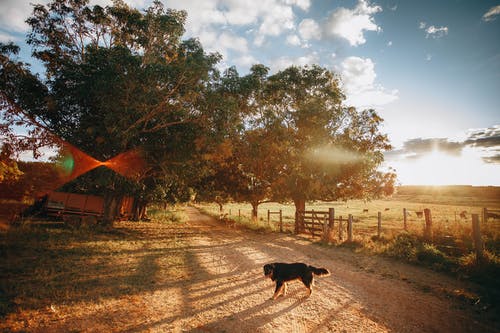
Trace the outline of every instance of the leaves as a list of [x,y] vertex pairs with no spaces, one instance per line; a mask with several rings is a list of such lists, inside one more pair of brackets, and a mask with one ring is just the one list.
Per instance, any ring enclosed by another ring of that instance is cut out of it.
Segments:
[[[187,12],[163,8],[161,1],[155,1],[142,12],[118,0],[108,7],[90,6],[88,0],[54,0],[46,5],[36,5],[27,21],[31,28],[27,41],[32,46],[34,56],[43,62],[46,71],[44,80],[31,73],[27,65],[12,59],[18,51],[17,46],[0,44],[1,132],[17,150],[31,148],[35,151],[43,145],[62,141],[67,142],[100,161],[106,161],[127,151],[140,151],[145,167],[141,179],[130,181],[100,166],[67,186],[74,190],[133,195],[145,202],[153,200],[188,200],[193,191],[207,199],[250,201],[254,207],[265,200],[333,199],[379,195],[389,191],[394,181],[393,174],[378,171],[383,159],[382,150],[389,148],[387,137],[379,131],[383,121],[374,110],[359,111],[343,106],[344,97],[335,74],[319,66],[291,67],[271,75],[268,68],[261,64],[253,65],[249,74],[241,77],[233,66],[221,73],[215,67],[222,57],[218,54],[207,54],[197,39],[182,40]],[[15,138],[15,125],[28,126],[28,138]],[[320,152],[326,158],[319,158],[314,152]]]

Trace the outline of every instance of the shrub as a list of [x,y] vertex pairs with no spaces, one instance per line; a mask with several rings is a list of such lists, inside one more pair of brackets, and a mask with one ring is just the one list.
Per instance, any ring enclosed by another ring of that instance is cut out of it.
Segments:
[[455,261],[437,248],[435,245],[423,243],[418,246],[416,250],[416,257],[418,261],[425,264],[430,266],[435,269],[441,270],[450,271],[457,266]]
[[417,251],[416,250],[417,246],[420,242],[416,236],[410,234],[404,233],[396,236],[388,245],[386,250],[386,254],[394,257],[404,259],[408,261],[412,262],[416,261],[416,255]]

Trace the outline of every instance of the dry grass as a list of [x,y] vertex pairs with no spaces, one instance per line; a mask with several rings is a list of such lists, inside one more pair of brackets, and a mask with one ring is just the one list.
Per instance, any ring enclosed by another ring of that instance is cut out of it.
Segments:
[[[377,200],[366,202],[358,199],[346,202],[313,202],[306,205],[307,210],[326,211],[330,208],[334,208],[336,218],[342,216],[345,220],[351,213],[354,218],[354,236],[359,238],[370,237],[377,234],[377,216],[380,211],[382,215],[382,231],[385,236],[390,237],[404,231],[403,208],[407,208],[407,228],[410,233],[423,234],[425,222],[424,217],[418,217],[416,213],[426,208],[431,209],[434,235],[452,235],[459,239],[464,235],[470,235],[471,229],[471,214],[481,214],[481,206],[466,206],[446,204],[438,204],[392,200]],[[258,222],[253,223],[255,227],[268,226],[273,230],[279,230],[278,215],[272,215],[269,225],[267,211],[277,212],[282,209],[284,230],[292,232],[295,219],[295,207],[291,204],[266,203],[259,206]],[[237,221],[251,225],[251,205],[239,203],[229,203],[224,206],[224,212]],[[481,224],[484,235],[494,235],[498,238],[500,231],[500,224],[494,221],[487,224]],[[203,204],[199,206],[215,217],[219,215],[219,207],[215,204]],[[460,213],[466,211],[466,218],[461,218]]]
[[[196,331],[259,331],[272,326],[269,331],[293,331],[307,326],[293,323],[293,318],[303,318],[308,327],[316,327],[319,313],[336,327],[353,331],[370,331],[370,326],[360,329],[360,323],[373,324],[374,316],[393,318],[400,310],[418,302],[417,308],[433,306],[438,319],[431,326],[422,326],[426,330],[448,330],[441,327],[445,313],[445,322],[451,322],[459,312],[451,309],[443,298],[428,302],[428,293],[417,295],[413,289],[395,282],[384,296],[391,297],[381,303],[379,290],[387,288],[388,280],[378,275],[386,271],[393,273],[393,262],[388,263],[375,256],[359,256],[349,251],[313,246],[306,240],[285,235],[233,232],[190,210],[189,223],[185,223],[186,216],[180,211],[149,210],[151,222],[118,222],[113,228],[72,230],[61,226],[23,225],[0,234],[0,311],[0,331],[13,332],[136,332],[151,331],[176,332],[182,329]],[[286,301],[294,301],[292,297],[276,303],[262,301],[269,296],[270,286],[262,277],[261,264],[275,258],[281,260],[303,256],[320,262],[341,265],[333,281],[323,280],[318,292],[333,297],[320,297],[309,300],[302,306],[288,306]],[[407,237],[396,243],[386,242],[387,248],[397,253],[413,255],[412,249],[402,245],[412,243],[415,237]],[[437,261],[441,255],[431,247],[422,247],[420,258]],[[417,284],[430,291],[432,285],[444,283],[441,275],[432,275],[431,283]],[[399,331],[407,324],[404,317],[393,325],[392,330]],[[418,275],[419,269],[403,274],[428,278],[428,271]],[[380,267],[377,274],[366,274],[364,268]],[[335,320],[329,314],[338,305],[343,311],[334,312]],[[452,280],[447,289],[456,291],[455,284]],[[357,306],[343,308],[343,301]],[[429,323],[424,311],[421,323]],[[360,308],[370,308],[370,313],[364,313]],[[356,290],[356,294],[350,294],[349,289]],[[386,321],[378,319],[383,326]]]
[[[481,231],[486,252],[484,262],[478,265],[475,260],[472,234],[471,214],[481,215],[483,206],[494,210],[500,208],[500,201],[484,200],[478,197],[468,198],[470,205],[454,205],[450,196],[405,195],[388,200],[376,200],[368,202],[356,200],[345,202],[313,202],[306,205],[306,210],[325,211],[334,207],[336,219],[340,216],[345,220],[349,214],[353,214],[353,242],[349,244],[345,243],[346,231],[343,232],[344,239],[340,240],[336,228],[331,245],[346,247],[372,254],[387,255],[423,265],[442,271],[451,272],[464,276],[472,276],[477,280],[493,286],[495,277],[500,273],[500,220],[481,221]],[[283,215],[283,224],[285,232],[294,232],[295,208],[292,204],[267,203],[260,205],[257,223],[250,221],[251,208],[249,204],[229,203],[224,206],[224,212],[237,221],[254,228],[265,227],[269,230],[278,231],[279,227],[278,215],[272,215],[268,223],[268,210],[275,212],[281,210]],[[426,208],[430,209],[432,216],[432,241],[423,238],[425,218],[416,215]],[[220,212],[217,204],[202,204],[202,209],[217,217]],[[377,229],[379,211],[382,215],[382,231],[379,238]],[[407,230],[404,229],[403,208],[407,209]],[[466,212],[465,218],[460,216],[460,212]],[[338,222],[334,223],[338,229]],[[347,222],[342,225],[346,228]],[[400,200],[407,199],[412,201]]]
[[[183,232],[174,232],[183,228],[183,217],[177,212],[155,214],[152,222],[118,222],[113,228],[80,229],[75,230],[59,225],[26,225],[9,229],[0,234],[0,264],[1,270],[0,299],[0,330],[16,330],[23,327],[40,309],[55,312],[63,308],[77,317],[96,312],[103,301],[116,300],[155,291],[158,284],[176,281],[187,274],[185,262],[186,258],[178,255],[178,250],[184,246]],[[150,226],[164,220],[165,225],[160,228]],[[19,317],[24,318],[24,323],[18,321]],[[163,234],[158,234],[158,230],[163,230]],[[9,316],[15,313],[19,315]]]

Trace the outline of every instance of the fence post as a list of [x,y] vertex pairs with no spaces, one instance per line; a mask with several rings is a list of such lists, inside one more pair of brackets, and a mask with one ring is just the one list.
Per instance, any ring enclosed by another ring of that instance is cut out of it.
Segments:
[[267,212],[268,226],[270,226],[270,211],[268,208]]
[[479,263],[482,261],[483,257],[483,245],[481,233],[480,229],[479,216],[478,214],[471,214],[472,218],[472,222],[473,238],[475,246],[476,258],[476,262]]
[[348,242],[352,242],[352,237],[353,227],[352,229],[353,218],[352,214],[349,214],[348,219]]
[[403,214],[404,228],[405,232],[407,229],[407,209],[405,208],[403,208]]
[[331,241],[333,240],[334,228],[335,210],[334,208],[329,208],[328,213],[328,222],[327,235],[326,239],[329,241]]
[[298,223],[299,225],[299,214],[297,210],[295,213],[295,221],[294,230],[295,234],[298,234],[299,232]]
[[482,213],[482,217],[483,223],[487,222],[488,216],[488,212],[487,208],[483,208]]
[[241,218],[241,209],[238,209],[238,217]]
[[381,235],[381,212],[378,212],[377,216],[378,218],[377,231],[377,235],[379,239]]
[[424,208],[425,221],[424,238],[426,238],[428,240],[432,240],[432,221],[431,210],[427,208],[425,210]]
[[312,233],[312,236],[313,240],[315,236],[315,232],[314,228],[315,228],[314,222],[315,212],[314,214],[314,209],[312,209],[311,219],[312,225],[311,229]]
[[330,229],[333,229],[334,227],[334,223],[335,209],[333,208],[329,208],[328,225]]
[[323,241],[328,242],[329,240],[329,229],[330,231],[329,224],[329,214],[324,214],[323,217],[323,232],[322,237]]
[[283,226],[282,215],[282,211],[280,208],[279,213],[279,219],[280,231],[282,234],[283,230]]
[[342,216],[339,216],[339,240],[342,240],[343,238],[343,229],[342,231],[343,227],[343,221]]

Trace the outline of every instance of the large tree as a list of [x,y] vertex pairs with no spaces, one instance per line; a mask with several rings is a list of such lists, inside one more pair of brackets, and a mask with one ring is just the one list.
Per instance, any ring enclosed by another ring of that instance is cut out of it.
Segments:
[[[380,166],[383,161],[382,151],[390,148],[387,137],[379,131],[382,120],[374,110],[357,111],[354,107],[346,107],[338,79],[330,70],[317,66],[291,67],[265,78],[265,86],[258,97],[258,105],[250,123],[254,131],[260,133],[254,146],[260,147],[260,158],[256,158],[257,163],[245,163],[243,167],[249,172],[260,175],[260,183],[266,183],[271,190],[266,197],[276,201],[293,201],[297,211],[304,210],[306,200],[332,200],[375,197],[390,192],[394,181],[394,174],[380,171]],[[266,172],[261,172],[262,166]]]
[[[56,137],[75,146],[98,160],[105,161],[131,149],[140,149],[149,167],[135,183],[136,195],[146,202],[152,198],[146,194],[159,183],[153,179],[178,176],[173,170],[192,156],[202,123],[203,116],[201,107],[203,94],[219,55],[206,55],[200,43],[195,40],[181,40],[186,16],[185,11],[165,10],[160,1],[154,1],[150,7],[143,12],[129,7],[122,1],[114,1],[112,6],[104,8],[98,6],[88,7],[88,0],[55,0],[45,6],[36,4],[32,15],[27,21],[31,28],[27,41],[33,48],[33,53],[45,66],[45,80],[33,80],[37,88],[36,103],[29,103],[23,91],[13,89],[2,97],[2,102],[36,120]],[[125,191],[130,191],[130,182],[101,168],[90,174],[106,198],[107,206],[112,206]],[[14,86],[20,86],[12,77],[5,82],[14,82]]]

